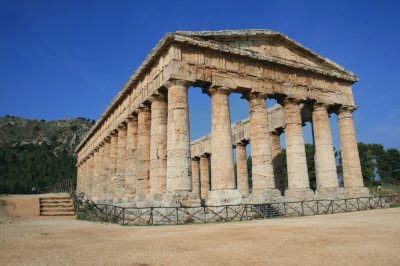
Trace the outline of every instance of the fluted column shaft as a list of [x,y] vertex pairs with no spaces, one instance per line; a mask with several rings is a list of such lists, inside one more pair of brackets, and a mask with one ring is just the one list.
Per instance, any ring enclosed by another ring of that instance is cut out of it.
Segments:
[[115,181],[117,177],[117,158],[118,140],[118,136],[116,132],[113,132],[110,136],[110,145],[109,166],[109,173],[108,186],[108,190],[107,194],[108,194],[107,200],[113,200],[115,196]]
[[167,146],[167,192],[177,192],[182,191],[189,192],[192,190],[191,177],[191,166],[189,124],[188,93],[187,91],[189,84],[181,81],[174,81],[166,85],[168,89],[168,111]]
[[237,182],[238,188],[241,193],[243,197],[247,197],[249,194],[248,173],[247,159],[246,150],[246,143],[236,143],[236,150],[237,172]]
[[117,159],[117,169],[116,190],[116,199],[120,199],[124,197],[125,195],[125,185],[126,163],[126,139],[127,129],[126,124],[121,124],[118,128],[118,138]]
[[285,127],[286,149],[287,162],[288,182],[288,189],[300,189],[309,188],[309,181],[305,149],[300,108],[299,104],[296,100],[292,99],[285,99],[284,104],[284,113],[286,125]]
[[339,109],[338,116],[339,137],[340,137],[341,154],[343,171],[344,182],[345,188],[363,187],[363,180],[357,142],[352,112],[355,109],[349,108],[344,107]]
[[207,199],[208,197],[208,193],[210,189],[210,183],[209,179],[210,175],[209,172],[209,156],[207,155],[202,155],[200,158],[200,168],[201,188],[201,198],[203,199]]
[[94,177],[93,173],[94,157],[94,153],[92,153],[89,158],[88,161],[88,173],[87,178],[86,189],[85,193],[91,198],[92,196],[93,178]]
[[167,127],[168,107],[166,98],[163,94],[153,95],[150,99],[151,103],[151,129],[150,152],[150,194],[162,194],[166,192],[167,178]]
[[231,125],[229,105],[229,98],[230,90],[224,87],[210,88],[211,98],[212,125],[211,134],[211,151],[212,155],[211,160],[212,190],[230,190],[236,188],[235,180],[233,155]]
[[282,192],[284,192],[286,186],[285,181],[283,169],[282,159],[281,148],[280,140],[280,136],[278,132],[271,132],[270,135],[271,145],[272,157],[272,161],[274,173],[275,187]]
[[109,167],[110,169],[110,146],[111,146],[109,137],[107,137],[104,142],[104,149],[103,156],[102,171],[101,180],[99,196],[99,200],[107,200],[108,198],[108,194],[107,196],[110,176],[109,174],[110,172]]
[[76,191],[79,192],[81,191],[82,187],[82,173],[83,168],[82,161],[77,167],[77,182]]
[[127,134],[126,157],[126,197],[131,199],[135,197],[136,191],[136,187],[137,165],[137,138],[138,124],[137,117],[128,117],[127,124]]
[[336,167],[336,163],[334,154],[332,137],[331,132],[328,112],[326,106],[323,104],[316,103],[314,106],[312,114],[313,130],[314,134],[315,152],[314,158],[315,162],[316,180],[317,188],[331,188],[338,187],[338,181]]
[[96,167],[97,168],[96,173],[95,193],[95,200],[97,201],[102,199],[102,190],[104,185],[103,182],[104,175],[103,171],[104,157],[104,143],[102,143],[98,150],[98,157]]
[[93,159],[93,173],[92,184],[91,197],[93,201],[96,201],[97,199],[97,187],[99,179],[99,148],[97,148],[94,150]]
[[272,161],[271,146],[268,123],[268,114],[266,104],[266,95],[256,94],[249,94],[250,112],[250,140],[252,144],[252,168],[253,190],[253,194],[257,194],[261,191],[270,190],[275,188],[274,174],[273,169]]
[[137,110],[138,116],[138,122],[137,145],[137,172],[136,193],[136,197],[141,197],[146,196],[149,192],[149,182],[150,160],[150,137],[151,117],[150,108],[146,107],[142,107]]
[[87,180],[86,182],[87,176],[87,170],[88,160],[86,157],[83,162],[82,177],[81,186],[82,184],[80,192],[86,192],[86,188]]
[[199,163],[199,159],[198,157],[194,157],[193,159],[192,157],[192,192],[196,193],[196,195],[200,196],[200,180]]

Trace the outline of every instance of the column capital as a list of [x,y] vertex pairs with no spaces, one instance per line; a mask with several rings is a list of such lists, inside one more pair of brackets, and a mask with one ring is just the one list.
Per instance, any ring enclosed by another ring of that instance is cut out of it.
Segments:
[[243,95],[241,97],[241,98],[246,100],[249,101],[253,99],[260,98],[266,100],[268,97],[269,99],[270,94],[262,92],[252,91],[241,94]]
[[330,105],[326,103],[320,102],[313,102],[311,105],[312,111],[319,110],[319,109],[323,109],[328,110],[330,107]]
[[236,146],[245,146],[243,147],[248,146],[246,145],[250,142],[247,140],[241,140],[235,143]]
[[208,95],[211,96],[218,93],[219,94],[228,95],[228,97],[231,93],[231,89],[227,87],[212,85],[210,85],[210,86],[204,89],[203,88],[203,93]]
[[289,96],[284,96],[286,97],[282,97],[277,100],[277,101],[280,105],[285,106],[287,104],[299,104],[305,101],[303,99],[299,99]]
[[208,158],[212,155],[208,153],[203,153],[205,154],[201,154],[200,157],[201,158]]
[[135,114],[130,114],[132,115],[128,115],[124,122],[126,123],[130,122],[137,121],[137,115]]
[[151,111],[150,107],[149,107],[145,105],[142,105],[138,107],[135,111],[135,113],[139,114],[139,113],[143,112],[147,112],[150,113]]
[[112,136],[116,136],[118,134],[118,130],[116,129],[115,129],[111,131],[109,135],[110,139]]
[[352,106],[345,105],[338,107],[335,111],[335,112],[337,115],[341,115],[352,114],[353,112],[354,111],[358,109],[358,107],[356,106]]
[[191,160],[194,161],[199,161],[200,159],[200,157],[196,156],[194,157],[192,157]]
[[153,103],[154,101],[167,102],[167,97],[164,93],[160,92],[157,92],[153,94],[148,98],[148,101],[151,103]]
[[169,89],[169,88],[177,86],[182,87],[189,88],[192,83],[191,81],[183,80],[171,79],[164,83],[163,86],[164,88]]
[[284,128],[278,128],[276,129],[275,129],[271,131],[270,130],[270,134],[271,134],[275,135],[280,136],[284,130],[282,129]]
[[117,130],[122,130],[126,129],[127,125],[125,121],[124,121],[120,124],[119,124],[117,128],[119,129]]

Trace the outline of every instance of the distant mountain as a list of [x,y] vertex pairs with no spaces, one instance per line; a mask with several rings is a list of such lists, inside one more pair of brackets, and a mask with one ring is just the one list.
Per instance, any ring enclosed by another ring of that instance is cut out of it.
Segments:
[[76,172],[75,168],[76,160],[74,154],[74,150],[79,143],[87,133],[95,121],[84,118],[67,119],[50,121],[25,119],[13,116],[0,117],[0,193],[29,193],[33,187],[44,187],[66,179],[76,179]]

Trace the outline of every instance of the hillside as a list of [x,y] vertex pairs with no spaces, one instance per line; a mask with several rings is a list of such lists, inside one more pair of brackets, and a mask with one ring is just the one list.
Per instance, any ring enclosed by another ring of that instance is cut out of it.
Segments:
[[41,120],[33,120],[10,116],[0,117],[0,193],[29,193],[32,187],[41,187],[48,186],[65,179],[76,179],[75,165],[76,161],[73,151],[93,124],[93,120],[82,118],[49,121]]

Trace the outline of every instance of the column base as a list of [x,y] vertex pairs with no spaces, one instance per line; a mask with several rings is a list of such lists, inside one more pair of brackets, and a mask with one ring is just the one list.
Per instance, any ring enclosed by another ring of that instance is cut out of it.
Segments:
[[317,188],[317,190],[315,192],[315,199],[322,200],[331,200],[342,199],[346,198],[346,192],[344,188],[342,187],[332,187],[324,188],[320,187],[322,188]]
[[114,198],[113,201],[114,204],[118,204],[123,202],[122,199],[123,198]]
[[243,203],[248,204],[262,204],[267,203],[282,202],[283,200],[281,193],[278,189],[264,189],[260,190],[257,190],[250,194],[248,198],[244,199],[243,198]]
[[242,196],[239,190],[213,190],[208,192],[208,197],[205,201],[205,205],[208,206],[213,206],[230,205],[234,205],[241,204],[242,202]]
[[239,191],[243,198],[247,198],[251,195],[250,194],[249,190],[239,190]]
[[285,196],[284,196],[288,202],[293,201],[298,201],[313,200],[315,199],[315,195],[313,191],[309,188],[290,188],[292,189],[287,189],[285,192]]
[[367,187],[353,187],[351,188],[345,188],[346,194],[346,198],[352,198],[365,197],[369,197],[371,196]]

